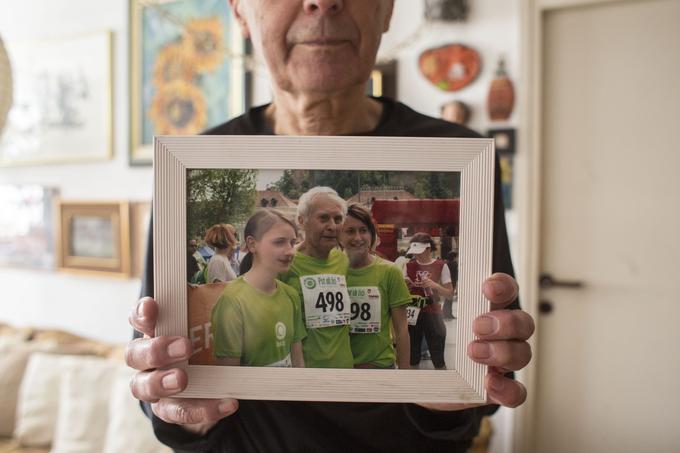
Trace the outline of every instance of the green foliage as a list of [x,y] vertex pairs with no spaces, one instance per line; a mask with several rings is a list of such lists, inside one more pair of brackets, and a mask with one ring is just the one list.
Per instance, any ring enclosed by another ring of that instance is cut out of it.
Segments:
[[215,169],[203,169],[199,170],[189,170],[187,174],[187,230],[188,237],[203,238],[207,229],[213,225],[220,223],[240,224],[246,221],[255,207],[257,170]]
[[278,190],[291,199],[297,199],[308,189],[318,185],[329,186],[336,190],[343,198],[347,199],[358,193],[361,187],[383,187],[387,186],[400,187],[420,198],[456,198],[460,196],[460,173],[442,172],[363,171],[351,170],[285,170],[283,176],[269,187],[274,190]]

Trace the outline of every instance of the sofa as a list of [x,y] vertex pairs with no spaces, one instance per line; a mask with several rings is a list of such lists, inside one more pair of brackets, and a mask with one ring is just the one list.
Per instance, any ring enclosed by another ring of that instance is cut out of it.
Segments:
[[93,341],[63,331],[13,327],[0,323],[0,453],[41,453],[45,452],[64,453],[167,453],[172,452],[154,437],[150,423],[129,391],[129,381],[133,371],[124,364],[122,346]]

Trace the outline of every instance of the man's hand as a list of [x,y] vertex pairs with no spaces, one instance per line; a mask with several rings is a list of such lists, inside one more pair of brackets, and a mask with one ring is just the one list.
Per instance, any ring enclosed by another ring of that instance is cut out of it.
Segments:
[[[496,273],[483,282],[483,293],[491,303],[491,311],[476,318],[473,323],[473,332],[478,338],[467,346],[467,354],[472,360],[489,366],[489,371],[484,380],[489,402],[513,408],[522,404],[526,399],[526,388],[520,383],[503,375],[508,372],[520,370],[530,362],[532,354],[530,346],[527,341],[534,332],[534,322],[531,316],[522,310],[509,310],[505,308],[517,299],[519,290],[517,282],[508,274]],[[437,403],[421,405],[428,408],[438,410],[457,410],[473,407],[474,405]]]
[[154,333],[158,316],[159,307],[153,298],[141,298],[133,309],[129,317],[130,324],[138,331],[144,334],[144,338],[134,340],[128,343],[125,353],[127,365],[139,371],[133,377],[130,383],[132,393],[136,398],[150,403],[155,415],[166,422],[181,425],[189,431],[201,434],[205,433],[221,419],[234,413],[239,407],[236,399],[191,399],[170,397],[185,389],[187,385],[187,374],[181,369],[162,369],[188,359],[193,351],[188,338],[163,336],[155,338]]

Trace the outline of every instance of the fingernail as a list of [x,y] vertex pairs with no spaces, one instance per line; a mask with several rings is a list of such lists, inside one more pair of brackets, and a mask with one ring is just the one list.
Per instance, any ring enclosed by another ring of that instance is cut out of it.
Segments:
[[186,346],[183,340],[179,339],[169,344],[168,349],[168,353],[170,357],[175,358],[179,358],[185,356],[187,352]]
[[492,353],[491,347],[489,344],[482,342],[475,342],[477,343],[472,343],[471,347],[471,351],[474,358],[481,359],[486,359],[490,357]]
[[474,332],[478,335],[488,335],[493,334],[497,332],[499,328],[499,323],[497,319],[493,317],[489,316],[481,316],[474,320],[473,326]]
[[143,318],[144,315],[143,310],[144,300],[143,300],[141,301],[140,301],[137,307],[136,314],[141,318]]
[[500,392],[504,389],[505,385],[505,380],[502,378],[498,376],[492,376],[489,382],[489,387],[495,392]]
[[174,390],[178,388],[178,382],[175,373],[169,373],[162,378],[161,383],[164,389],[169,390]]
[[230,413],[234,411],[234,405],[233,401],[229,400],[225,400],[218,405],[218,410],[221,414],[225,414]]
[[489,280],[488,282],[489,288],[494,296],[499,296],[503,293],[504,289],[504,285],[501,283],[497,281],[493,280]]

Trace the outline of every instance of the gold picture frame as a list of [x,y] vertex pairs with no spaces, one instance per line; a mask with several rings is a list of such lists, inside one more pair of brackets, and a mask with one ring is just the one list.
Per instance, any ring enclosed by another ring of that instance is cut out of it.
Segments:
[[[316,170],[351,170],[460,172],[460,240],[458,246],[460,260],[458,286],[459,307],[456,345],[466,345],[473,341],[472,321],[489,310],[489,301],[482,295],[481,282],[491,274],[494,191],[494,145],[491,139],[375,137],[194,136],[190,137],[156,137],[154,152],[153,243],[154,247],[154,295],[163,314],[159,319],[155,335],[189,336],[189,300],[187,288],[187,181],[190,170],[215,169],[253,169],[264,171],[285,169]],[[473,361],[466,355],[466,346],[456,347],[452,370],[372,370],[350,369],[238,367],[190,364],[189,360],[178,365],[189,375],[188,386],[180,397],[254,399],[265,400],[486,403],[484,380],[486,366]]]
[[94,201],[67,201],[59,200],[57,209],[58,217],[57,249],[59,268],[64,271],[114,276],[126,278],[130,276],[130,238],[129,205],[127,201],[98,202]]
[[[245,44],[227,1],[220,0],[130,0],[130,94],[130,141],[129,162],[132,166],[152,164],[152,141],[154,135],[188,135],[202,132],[244,112],[246,105]],[[194,47],[189,44],[195,36],[216,38],[209,55],[192,51]],[[145,34],[145,29],[152,29],[153,33]]]

